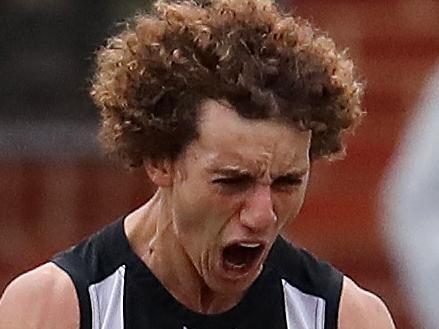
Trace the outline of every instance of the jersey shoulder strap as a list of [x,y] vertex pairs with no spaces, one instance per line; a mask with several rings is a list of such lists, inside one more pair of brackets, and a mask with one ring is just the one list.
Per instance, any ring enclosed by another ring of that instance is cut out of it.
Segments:
[[122,218],[105,227],[100,231],[76,245],[66,250],[55,255],[51,260],[54,263],[69,275],[75,287],[79,302],[80,312],[80,329],[91,329],[92,319],[92,304],[90,299],[89,288],[92,285],[103,280],[115,272],[124,262],[123,256],[127,251],[128,246],[123,236],[123,220]]
[[276,273],[285,284],[296,289],[301,293],[318,297],[324,300],[324,328],[327,329],[337,328],[339,307],[343,280],[343,274],[328,263],[320,260],[307,251],[293,245],[284,238],[279,236],[274,244],[269,257],[267,263],[271,270]]

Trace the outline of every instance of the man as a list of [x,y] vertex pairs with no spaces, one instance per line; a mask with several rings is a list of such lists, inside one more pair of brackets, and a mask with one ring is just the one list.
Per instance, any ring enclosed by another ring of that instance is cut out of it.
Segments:
[[157,2],[155,16],[138,17],[133,26],[112,39],[98,54],[98,66],[92,89],[93,96],[102,116],[101,139],[105,147],[133,166],[143,166],[158,191],[145,205],[105,228],[96,235],[54,258],[51,262],[19,277],[7,288],[0,305],[0,328],[113,328],[195,329],[238,328],[332,329],[337,328],[394,328],[388,310],[377,297],[365,291],[328,264],[319,261],[306,252],[289,244],[278,234],[288,221],[296,217],[303,203],[311,162],[323,157],[334,157],[343,152],[340,134],[355,124],[361,116],[360,101],[363,87],[353,77],[352,64],[345,52],[338,52],[331,39],[313,29],[305,20],[280,13],[273,4],[251,0],[218,0],[198,6],[186,1],[175,4]]

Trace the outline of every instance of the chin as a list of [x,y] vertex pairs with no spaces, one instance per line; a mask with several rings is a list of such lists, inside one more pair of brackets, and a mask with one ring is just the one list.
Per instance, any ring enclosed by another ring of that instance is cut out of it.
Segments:
[[238,275],[231,276],[230,273],[224,273],[226,271],[221,271],[223,273],[219,273],[207,283],[211,290],[220,294],[227,295],[233,295],[242,294],[246,292],[256,280],[261,273],[261,269],[249,272]]

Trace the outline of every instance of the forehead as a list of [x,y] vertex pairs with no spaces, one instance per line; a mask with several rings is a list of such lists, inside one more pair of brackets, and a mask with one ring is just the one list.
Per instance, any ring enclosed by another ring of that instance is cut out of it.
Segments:
[[271,119],[261,120],[250,120],[242,117],[228,105],[212,100],[207,100],[200,105],[200,114],[198,128],[200,137],[189,145],[187,154],[203,159],[207,166],[225,165],[250,166],[274,166],[281,167],[290,166],[305,168],[308,164],[308,155],[310,144],[310,132],[300,130],[292,126]]

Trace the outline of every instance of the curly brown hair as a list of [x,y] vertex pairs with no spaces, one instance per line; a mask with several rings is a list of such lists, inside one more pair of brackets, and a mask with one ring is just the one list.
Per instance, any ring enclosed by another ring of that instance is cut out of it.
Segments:
[[275,118],[290,122],[300,128],[312,131],[310,157],[315,160],[321,157],[333,158],[344,153],[342,132],[355,126],[363,114],[360,105],[364,86],[354,77],[353,64],[346,51],[338,51],[332,39],[313,27],[307,20],[280,11],[275,4],[258,0],[213,0],[200,5],[192,1],[167,2],[158,0],[153,14],[140,15],[121,33],[109,39],[108,44],[98,51],[96,74],[93,81],[91,94],[100,110],[102,121],[100,139],[105,148],[135,167],[142,165],[145,159],[176,159],[189,143],[197,137],[198,108],[203,99],[226,99],[242,117],[254,119]]

